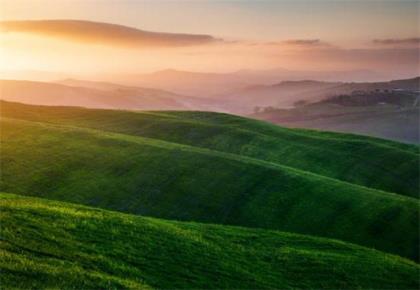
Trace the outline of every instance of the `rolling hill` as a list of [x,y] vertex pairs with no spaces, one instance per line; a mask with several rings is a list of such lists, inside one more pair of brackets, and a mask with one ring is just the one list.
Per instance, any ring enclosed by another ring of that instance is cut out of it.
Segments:
[[154,89],[135,87],[131,87],[108,83],[67,80],[60,83],[52,83],[14,80],[0,80],[0,99],[8,101],[21,102],[30,104],[45,105],[70,106],[79,106],[93,108],[123,109],[140,110],[176,110],[205,109],[207,105],[206,100],[174,94],[169,92]]
[[[418,181],[418,147],[366,137],[281,128],[249,119],[222,114],[199,112],[145,112],[141,113],[73,108],[32,106],[2,102],[1,107],[1,157],[2,175],[0,187],[3,191],[89,205],[126,212],[164,218],[265,228],[340,239],[418,260]],[[361,177],[371,171],[370,179]]]
[[[249,157],[291,167],[340,180],[386,191],[393,192],[418,198],[419,170],[418,165],[419,147],[379,139],[349,135],[303,130],[293,130],[242,117],[224,114],[205,112],[136,112],[105,110],[89,110],[78,108],[31,106],[7,102],[1,102],[0,113],[4,117],[74,126],[155,139]],[[342,158],[345,151],[346,157]]]
[[42,288],[89,289],[165,289],[170,288],[209,289],[234,288],[271,289],[275,288],[292,289],[417,289],[418,285],[419,265],[405,259],[358,246],[338,241],[274,231],[194,223],[184,223],[130,215],[65,203],[0,193],[0,208],[2,237],[0,245],[0,284],[6,289],[38,289]]

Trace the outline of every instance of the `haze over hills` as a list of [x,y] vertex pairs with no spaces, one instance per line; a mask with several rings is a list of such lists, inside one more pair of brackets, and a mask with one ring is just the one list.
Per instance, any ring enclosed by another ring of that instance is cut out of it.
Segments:
[[280,68],[269,70],[240,70],[228,73],[213,73],[184,71],[173,69],[168,69],[146,74],[122,75],[114,75],[110,77],[103,76],[104,79],[111,80],[130,85],[152,87],[167,90],[181,94],[208,97],[217,97],[248,86],[260,84],[265,85],[269,85],[284,80],[297,80],[308,79],[320,81],[330,81],[334,82],[341,81],[377,81],[385,79],[391,79],[392,77],[367,70],[329,71],[299,71]]
[[41,82],[53,82],[58,79],[63,79],[75,77],[74,74],[69,73],[59,72],[40,70],[0,70],[0,80],[23,80]]
[[[340,239],[418,260],[418,147],[377,139],[357,136],[286,129],[253,120],[223,114],[196,112],[166,112],[142,113],[74,108],[30,106],[3,102],[1,106],[2,153],[1,157],[2,171],[1,190],[24,195],[31,195],[84,204],[120,211],[164,218],[266,228]],[[336,158],[345,153],[347,158]]]
[[350,94],[355,91],[363,91],[386,90],[398,89],[420,91],[420,76],[415,78],[400,80],[394,80],[387,82],[364,82],[360,83],[354,82],[349,83],[341,82],[323,82],[310,80],[298,81],[286,81],[271,85],[252,86],[226,95],[227,100],[241,100],[242,112],[248,111],[248,115],[256,106],[263,107],[271,106],[275,108],[288,108],[293,107],[295,102],[302,101],[309,103],[320,101],[326,98],[343,94]]
[[351,108],[344,108],[337,105],[314,105],[310,107],[286,110],[275,110],[268,112],[262,112],[251,116],[254,118],[267,121],[292,128],[309,128],[339,132],[344,132],[384,138],[397,141],[417,144],[420,143],[419,128],[419,107],[402,109],[396,106],[381,105],[379,106]]
[[[311,128],[354,133],[358,133],[400,141],[414,143],[419,143],[418,129],[419,113],[416,106],[398,106],[391,98],[399,98],[396,94],[417,94],[420,89],[420,77],[410,79],[368,83],[323,82],[310,80],[296,81],[285,81],[272,85],[255,85],[226,94],[207,98],[200,96],[191,97],[157,89],[128,86],[113,83],[71,79],[66,79],[53,83],[22,81],[4,80],[0,81],[0,99],[31,104],[49,105],[80,106],[94,108],[139,110],[192,110],[226,112],[242,115],[246,115],[291,127]],[[342,95],[351,95],[355,93],[366,95],[366,100],[371,99],[368,103],[376,102],[374,106],[342,106],[323,103],[325,99],[336,97]],[[379,100],[385,98],[390,98],[391,105],[385,106]],[[298,108],[294,108],[296,104],[300,104]]]
[[[408,79],[374,82],[366,82],[370,79],[377,80],[381,78],[366,78],[361,82],[357,82],[358,78],[353,79],[349,78],[352,82],[336,81],[343,72],[331,72],[322,74],[312,73],[297,73],[282,77],[282,72],[287,75],[289,70],[257,71],[249,71],[245,70],[232,73],[221,74],[211,73],[197,73],[173,70],[166,70],[151,74],[132,76],[132,80],[127,83],[163,89],[183,94],[192,95],[199,98],[206,98],[209,110],[229,112],[242,115],[248,115],[254,111],[255,107],[262,107],[291,108],[297,101],[315,102],[336,95],[348,93],[359,90],[378,90],[395,89],[420,90],[420,81],[419,77]],[[128,80],[121,79],[121,83]],[[284,81],[279,82],[282,78]]]
[[136,87],[131,87],[108,83],[93,82],[85,81],[67,80],[60,83],[51,83],[27,81],[9,80],[0,80],[0,99],[21,102],[30,104],[72,106],[80,106],[94,108],[108,108],[121,109],[144,110],[176,110],[205,109],[207,105],[204,100],[192,97],[179,95],[160,90]]
[[[278,83],[278,78],[272,80],[268,85],[258,82],[258,78],[245,70],[240,74],[251,74],[246,81],[234,81],[238,79],[235,73],[222,75],[200,73],[180,72],[173,70],[167,70],[156,74],[156,80],[148,83],[147,79],[137,78],[138,82],[143,82],[149,85],[143,87],[123,85],[113,82],[80,80],[76,79],[64,79],[53,83],[82,88],[87,88],[105,91],[111,91],[122,99],[135,96],[139,99],[143,98],[146,105],[155,109],[158,105],[151,104],[150,96],[154,98],[157,102],[163,98],[179,101],[181,108],[183,102],[185,107],[197,109],[206,109],[218,111],[222,110],[242,114],[250,114],[256,106],[291,107],[294,102],[302,100],[312,102],[336,95],[361,90],[375,90],[396,89],[419,90],[419,78],[378,82],[329,82],[313,80],[289,80]],[[173,83],[195,87],[202,91],[195,94],[177,94],[177,89],[167,91],[160,89],[162,83],[161,78],[173,79],[172,75],[177,75]],[[18,88],[29,92],[28,84],[34,85],[39,82],[29,82],[14,80],[3,80],[1,84],[2,88],[2,94],[19,94]],[[168,109],[164,105],[173,107],[175,105],[162,103],[162,107],[156,109]],[[220,90],[219,85],[224,92],[209,93],[213,90]],[[86,92],[87,95],[99,92]],[[26,101],[23,96],[21,100],[16,101]],[[80,95],[73,98],[83,98]],[[46,83],[41,83],[37,85],[46,85]],[[230,85],[237,84],[234,88]],[[125,106],[130,106],[128,102]],[[47,89],[46,94],[50,93]]]
[[[420,143],[419,129],[420,119],[420,94],[418,88],[418,77],[415,84],[407,80],[384,84],[385,89],[374,89],[354,91],[351,93],[335,95],[317,102],[307,104],[303,102],[292,109],[270,108],[262,108],[251,117],[268,121],[289,127],[306,128],[313,128],[333,131],[357,133],[411,143]],[[399,89],[389,89],[393,87]]]

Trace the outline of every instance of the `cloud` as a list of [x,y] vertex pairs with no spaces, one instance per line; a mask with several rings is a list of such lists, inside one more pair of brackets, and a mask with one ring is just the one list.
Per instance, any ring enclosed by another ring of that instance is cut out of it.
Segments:
[[198,45],[223,41],[210,35],[152,32],[115,24],[76,20],[25,20],[21,21],[0,21],[0,31],[7,32],[17,32],[48,36],[61,38],[80,42],[135,47],[174,47]]
[[419,75],[420,55],[420,49],[416,47],[398,47],[347,49],[336,47],[321,49],[308,49],[304,51],[293,51],[279,52],[272,54],[272,57],[279,60],[288,60],[303,66],[308,67],[328,69],[332,68],[351,69],[370,69],[380,71],[391,72],[397,74]]
[[390,39],[377,39],[373,40],[373,43],[383,45],[420,45],[420,38],[402,38],[404,39],[398,38],[394,38]]
[[325,48],[334,47],[331,44],[320,40],[321,39],[289,39],[291,40],[277,41],[261,43],[260,44],[260,45],[273,46],[289,48],[298,49],[302,49],[321,48]]
[[291,45],[306,46],[315,46],[323,44],[320,40],[321,39],[294,39],[290,40],[287,40],[283,42],[283,43]]

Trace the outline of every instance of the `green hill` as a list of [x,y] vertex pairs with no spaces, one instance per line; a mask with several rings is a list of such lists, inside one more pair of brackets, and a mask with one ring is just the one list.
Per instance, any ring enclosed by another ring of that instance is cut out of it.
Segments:
[[58,107],[28,106],[14,103],[2,102],[0,108],[2,116],[40,122],[44,122],[90,128],[131,135],[151,138],[251,157],[307,171],[321,175],[369,187],[419,198],[420,173],[418,164],[419,156],[419,147],[380,139],[344,134],[325,133],[316,131],[289,129],[250,119],[225,114],[204,112],[135,112]]
[[[176,129],[184,130],[189,124],[191,138],[185,137],[185,143],[200,139],[204,127],[216,124],[213,130],[237,132],[249,132],[245,129],[234,129],[244,123],[254,124],[254,129],[264,136],[278,130],[286,136],[279,143],[304,144],[309,140],[326,140],[332,144],[326,151],[341,157],[335,163],[355,162],[361,153],[356,149],[354,156],[339,146],[351,145],[360,150],[359,144],[386,154],[394,160],[407,160],[399,167],[394,165],[395,170],[389,173],[402,178],[401,171],[411,176],[412,163],[416,163],[416,147],[359,136],[350,141],[350,135],[334,135],[308,131],[296,131],[278,128],[263,123],[221,114],[199,113],[135,113],[111,111],[93,111],[76,108],[50,108],[25,106],[5,103],[2,107],[1,136],[1,190],[26,195],[31,195],[101,207],[126,212],[170,219],[216,223],[275,229],[318,236],[330,237],[363,245],[418,260],[419,247],[418,228],[418,200],[407,196],[373,189],[297,168],[283,165],[279,162],[266,160],[272,154],[268,152],[260,159],[250,157],[245,154],[234,154],[226,151],[236,152],[241,139],[215,137],[212,144],[193,146],[166,141],[161,138],[140,137],[141,131],[134,133],[113,133],[119,128],[142,129],[125,125],[132,118],[143,118],[145,135],[155,132],[165,119],[167,124],[174,123],[171,130],[162,125],[169,140],[183,136]],[[383,154],[383,161],[376,160],[377,164],[361,163],[346,172],[364,171],[363,164],[372,170],[377,167],[379,172],[390,164]],[[101,124],[103,130],[89,129],[86,124]],[[102,122],[111,118],[115,129],[104,130],[111,126]],[[201,119],[196,127],[188,118]],[[316,162],[303,160],[300,164],[316,164]],[[208,148],[225,147],[225,152]],[[272,155],[276,156],[276,148],[273,144]],[[379,152],[366,155],[367,160]],[[284,158],[294,154],[291,150]],[[177,121],[183,118],[187,121]]]
[[2,193],[0,199],[1,232],[0,253],[0,283],[4,289],[108,289],[193,288],[197,289],[232,288],[262,289],[269,288],[295,289],[299,288],[328,289],[417,289],[420,266],[405,259],[358,246],[338,241],[273,231],[194,223],[184,223],[130,215],[59,202]]

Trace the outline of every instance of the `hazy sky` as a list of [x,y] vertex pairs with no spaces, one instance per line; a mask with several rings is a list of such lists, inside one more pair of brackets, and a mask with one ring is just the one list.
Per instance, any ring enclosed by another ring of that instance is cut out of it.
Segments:
[[173,1],[94,0],[0,0],[1,6],[0,12],[2,20],[33,19],[79,19],[122,24],[148,30],[157,31],[211,34],[226,38],[258,40],[277,40],[291,38],[320,38],[333,41],[359,41],[363,43],[366,39],[377,38],[411,37],[418,34],[419,25],[419,1],[402,0],[388,1],[373,0],[351,1],[338,0],[332,1],[313,0],[273,1]]
[[[254,68],[259,69],[281,67],[296,69],[355,69],[394,70],[409,74],[415,74],[419,59],[420,28],[419,18],[420,2],[407,0],[393,1],[378,0],[364,1],[339,0],[331,1],[314,0],[308,1],[177,1],[71,0],[0,0],[0,20],[25,20],[18,26],[10,26],[0,34],[3,69],[31,69],[80,72],[103,70],[138,72],[172,68],[202,71],[231,71],[244,68]],[[135,29],[124,31],[124,35],[117,34],[122,30],[117,27],[109,34],[110,26],[82,28],[79,33],[73,27],[75,22],[64,22],[59,24],[47,22],[35,25],[27,20],[85,20],[127,26]],[[131,42],[138,44],[134,47],[123,46]],[[160,36],[149,32],[159,32]]]

